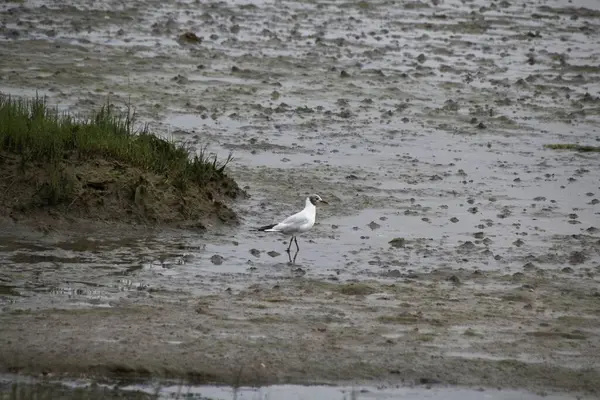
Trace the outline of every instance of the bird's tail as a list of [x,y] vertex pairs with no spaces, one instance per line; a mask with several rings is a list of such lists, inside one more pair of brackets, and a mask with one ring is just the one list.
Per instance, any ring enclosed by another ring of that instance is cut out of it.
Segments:
[[264,231],[272,228],[278,224],[270,224],[272,225],[267,225],[260,227],[256,228],[252,228],[251,231]]

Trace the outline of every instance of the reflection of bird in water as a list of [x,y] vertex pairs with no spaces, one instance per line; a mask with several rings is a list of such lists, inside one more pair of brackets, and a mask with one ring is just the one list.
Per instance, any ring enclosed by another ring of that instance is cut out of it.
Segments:
[[306,198],[305,207],[302,211],[288,217],[280,223],[263,226],[256,229],[257,231],[272,232],[276,232],[291,237],[289,245],[286,251],[290,253],[292,242],[294,241],[296,245],[297,251],[299,251],[297,236],[310,230],[314,225],[316,217],[316,207],[317,203],[329,204],[316,194],[313,194]]

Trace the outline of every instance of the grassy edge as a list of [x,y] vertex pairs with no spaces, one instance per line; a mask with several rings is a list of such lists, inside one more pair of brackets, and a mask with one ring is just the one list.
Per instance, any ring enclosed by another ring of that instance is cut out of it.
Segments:
[[[42,163],[49,178],[43,189],[45,205],[54,205],[71,201],[74,197],[73,188],[63,174],[64,163],[71,160],[82,162],[103,159],[128,165],[165,177],[167,182],[182,192],[193,186],[200,190],[207,190],[226,180],[225,169],[232,159],[232,153],[224,160],[219,160],[216,155],[208,152],[207,144],[197,150],[188,143],[181,143],[161,138],[149,132],[147,125],[137,125],[135,110],[128,103],[125,111],[120,111],[108,102],[97,111],[88,116],[76,116],[48,106],[46,97],[23,98],[0,94],[0,151],[18,158],[20,172],[24,172],[30,164]],[[0,166],[7,158],[0,157]]]

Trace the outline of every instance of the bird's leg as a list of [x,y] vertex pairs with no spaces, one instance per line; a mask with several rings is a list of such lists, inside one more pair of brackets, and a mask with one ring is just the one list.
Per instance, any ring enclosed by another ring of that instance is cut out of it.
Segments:
[[299,245],[298,247],[297,237],[294,237],[296,246],[297,248],[297,253],[299,250]]
[[292,264],[295,264],[297,255],[298,255],[299,251],[296,251],[296,252],[293,258]]
[[288,247],[286,251],[289,255],[291,247],[293,241],[295,237],[293,235],[290,240],[290,242]]

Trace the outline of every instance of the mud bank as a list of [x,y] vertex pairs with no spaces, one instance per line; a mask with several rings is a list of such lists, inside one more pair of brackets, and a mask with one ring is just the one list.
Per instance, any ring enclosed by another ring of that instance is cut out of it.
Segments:
[[109,104],[87,118],[62,114],[48,106],[45,100],[37,98],[27,99],[5,96],[0,93],[0,200],[1,217],[10,217],[14,221],[28,221],[42,227],[50,221],[65,221],[139,223],[171,224],[181,222],[197,229],[204,229],[207,222],[237,223],[237,216],[224,202],[246,193],[224,171],[230,157],[223,162],[201,150],[197,151],[158,137],[144,130],[135,132],[133,127],[135,123],[130,111],[123,117]]
[[524,388],[535,391],[564,391],[583,394],[597,394],[600,390],[600,372],[596,366],[600,342],[597,335],[598,301],[600,293],[592,280],[573,276],[560,271],[543,271],[535,269],[510,275],[477,271],[436,271],[426,274],[402,275],[394,279],[342,283],[301,279],[288,279],[273,283],[257,283],[243,289],[229,289],[223,294],[204,296],[141,290],[134,298],[124,299],[102,308],[34,311],[16,310],[0,314],[2,372],[37,374],[48,376],[102,376],[115,379],[184,378],[191,383],[259,386],[286,383],[329,383],[342,381],[365,382],[374,380],[391,385],[452,385],[481,387]]

